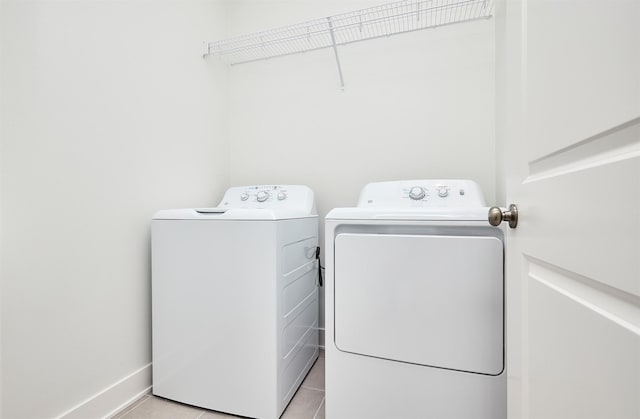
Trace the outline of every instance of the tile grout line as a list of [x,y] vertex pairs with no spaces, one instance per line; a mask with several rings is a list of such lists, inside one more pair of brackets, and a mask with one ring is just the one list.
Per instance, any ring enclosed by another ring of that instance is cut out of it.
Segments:
[[325,402],[326,396],[323,395],[323,398],[321,402],[314,415],[313,419],[317,419],[319,412]]
[[200,413],[195,419],[199,419],[207,412],[203,410],[202,410]]
[[325,390],[324,388],[320,389],[322,388],[310,387],[312,386],[301,385],[302,388],[310,389],[313,390],[320,391],[324,392]]

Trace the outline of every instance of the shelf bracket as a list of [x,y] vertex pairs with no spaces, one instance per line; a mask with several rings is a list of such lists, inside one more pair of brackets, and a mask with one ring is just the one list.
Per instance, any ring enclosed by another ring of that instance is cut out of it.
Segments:
[[345,90],[345,86],[339,56],[337,48],[335,36],[334,32],[333,23],[331,17],[327,17],[328,25],[330,30],[330,34],[332,42],[332,45],[334,52],[336,60],[337,68],[339,76],[341,89],[343,91]]
[[201,49],[202,57],[205,58],[210,54],[210,43],[206,41],[203,41],[202,44],[202,51]]

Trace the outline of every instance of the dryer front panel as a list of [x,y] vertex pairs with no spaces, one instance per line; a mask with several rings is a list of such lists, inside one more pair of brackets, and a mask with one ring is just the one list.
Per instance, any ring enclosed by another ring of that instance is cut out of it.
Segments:
[[503,242],[496,237],[341,233],[335,237],[334,306],[335,345],[341,351],[420,365],[491,375],[499,375],[504,368],[503,331],[504,296],[503,289]]

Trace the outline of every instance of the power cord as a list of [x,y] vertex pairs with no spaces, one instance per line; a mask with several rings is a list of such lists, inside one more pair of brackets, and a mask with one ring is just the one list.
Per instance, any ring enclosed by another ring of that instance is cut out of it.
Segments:
[[322,287],[323,285],[323,279],[322,272],[325,268],[321,266],[320,257],[321,248],[318,246],[316,249],[316,260],[318,261],[318,265],[319,269],[318,270],[319,282],[319,286]]

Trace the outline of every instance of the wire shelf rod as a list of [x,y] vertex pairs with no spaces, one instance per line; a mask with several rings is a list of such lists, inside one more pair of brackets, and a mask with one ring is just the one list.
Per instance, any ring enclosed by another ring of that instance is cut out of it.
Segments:
[[[268,59],[281,57],[325,49],[333,47],[330,43],[328,45],[307,49],[303,51],[292,51],[276,55],[268,56],[266,57],[262,56],[252,59],[230,63],[231,66],[252,62],[268,60]],[[383,34],[355,40],[336,43],[336,46],[344,46],[364,41],[388,37],[391,35]],[[459,22],[448,22],[450,23],[435,24],[426,29],[436,28],[453,25]],[[417,28],[403,32],[404,33],[409,33],[419,31],[426,28]],[[477,18],[469,19],[468,22],[487,19],[487,17],[479,17]]]
[[492,10],[492,0],[402,0],[396,2],[296,24],[218,41],[205,43],[203,55],[214,55],[233,65],[322,49],[346,45],[366,40],[475,20],[490,18]]

